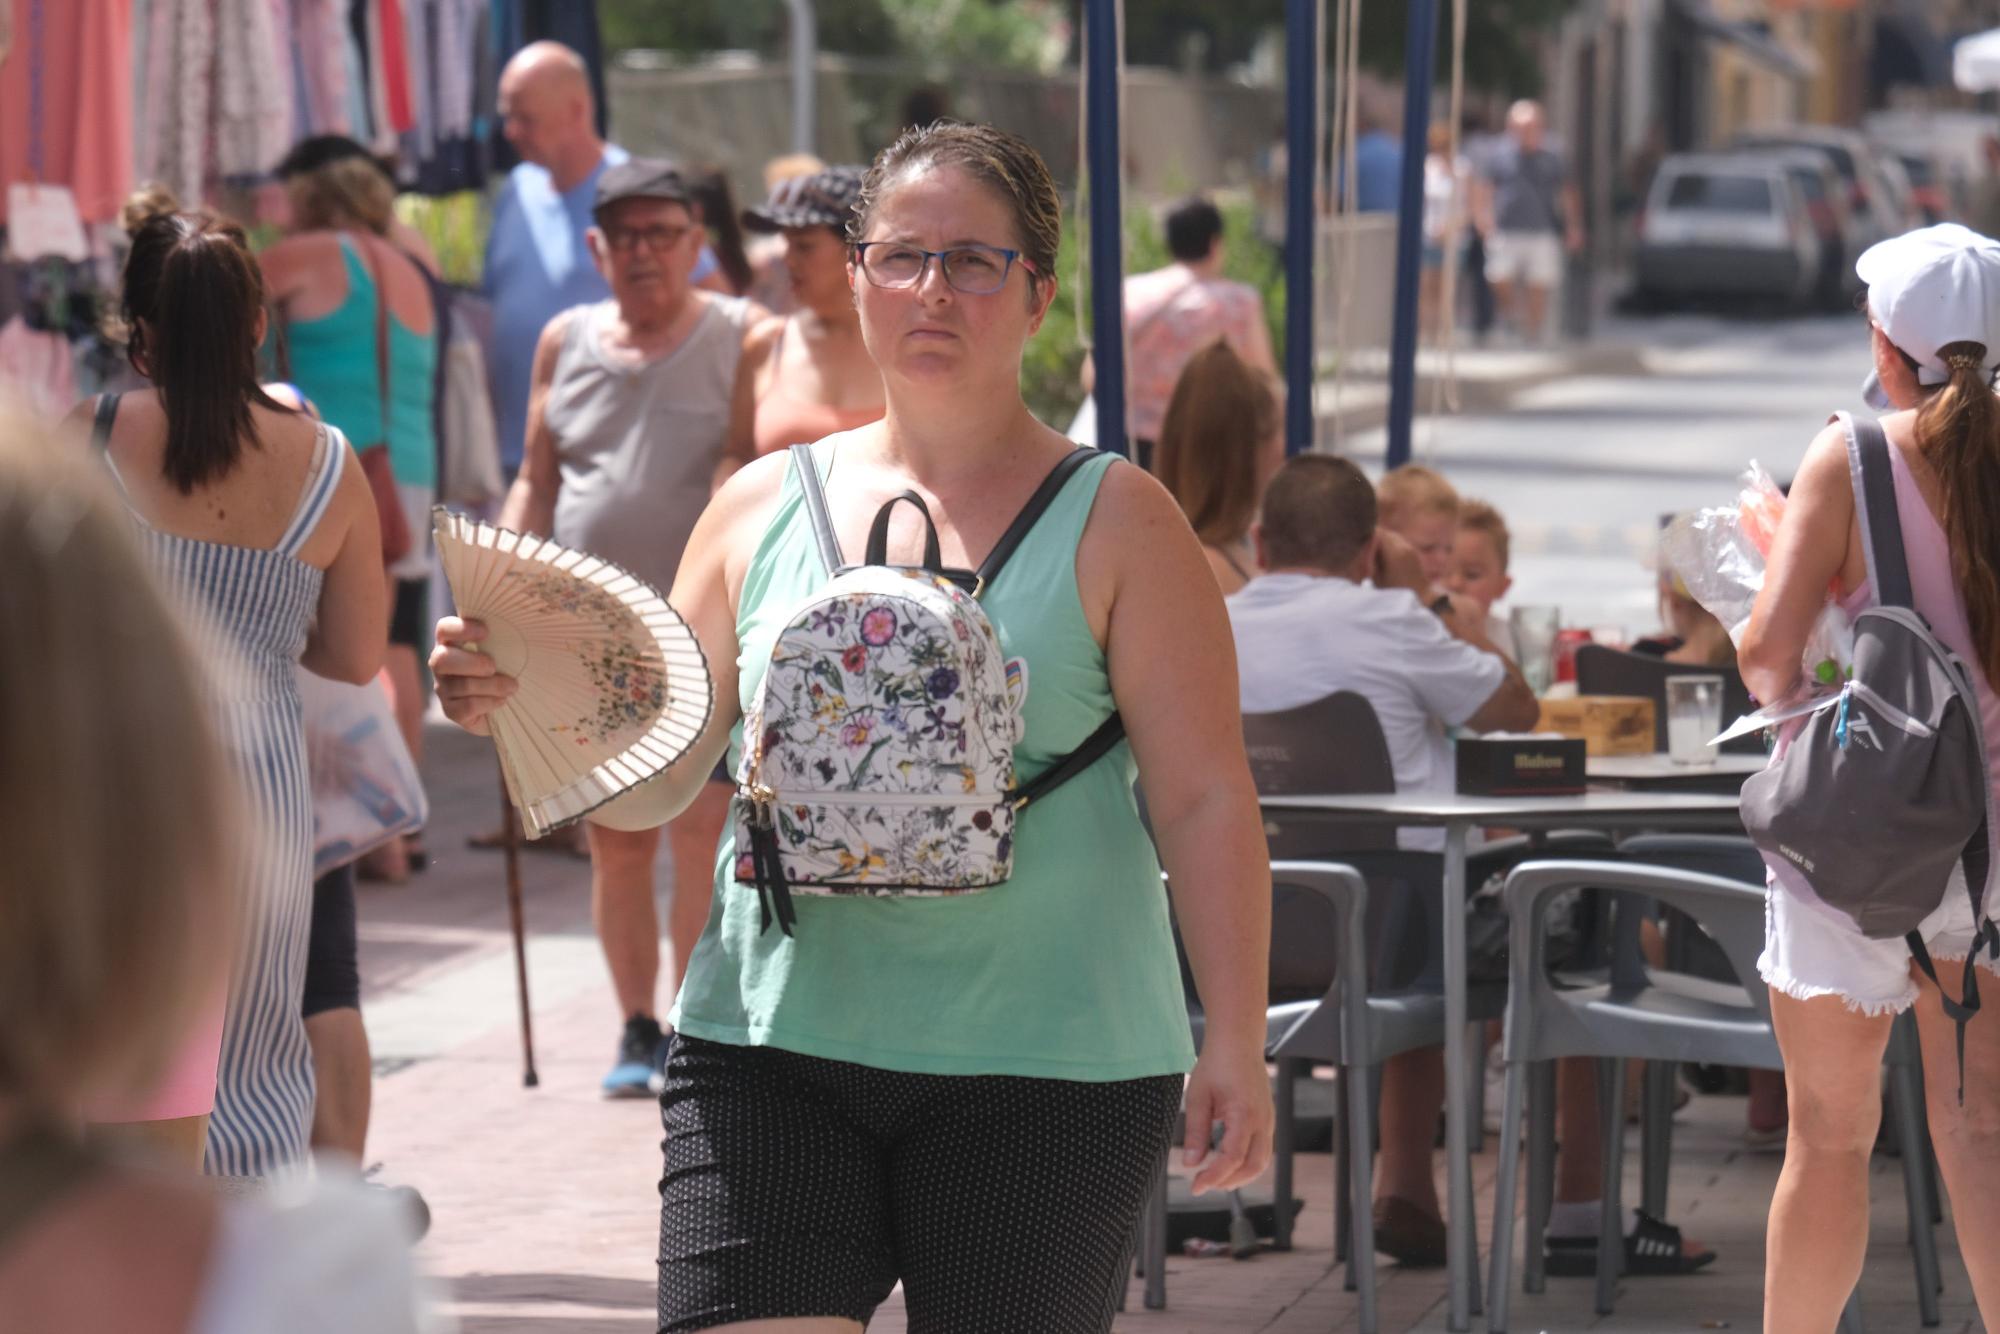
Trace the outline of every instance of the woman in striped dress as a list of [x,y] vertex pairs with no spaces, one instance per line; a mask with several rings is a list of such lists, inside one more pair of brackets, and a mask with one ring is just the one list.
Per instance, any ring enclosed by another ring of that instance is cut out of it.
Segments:
[[207,1171],[261,1177],[304,1158],[313,1112],[313,1070],[300,1010],[311,899],[312,809],[295,668],[358,684],[372,679],[383,661],[387,612],[377,516],[362,469],[338,431],[285,409],[258,382],[256,351],[264,329],[263,284],[239,227],[204,215],[155,216],[136,231],[125,274],[123,298],[134,366],[155,388],[79,407],[142,530],[153,565],[184,601],[198,644],[214,669],[210,685],[216,722],[243,784],[251,837],[239,873],[247,877],[247,925],[220,1019],[181,1054],[171,1075],[144,1106],[91,1110],[96,1122],[146,1123],[145,1139],[190,1149],[205,1140]]

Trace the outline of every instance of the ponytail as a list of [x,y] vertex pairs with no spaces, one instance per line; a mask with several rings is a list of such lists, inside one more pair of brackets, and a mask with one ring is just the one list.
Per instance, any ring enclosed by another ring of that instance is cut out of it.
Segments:
[[1988,351],[1983,344],[1961,340],[1939,350],[1950,371],[1948,380],[1919,406],[1915,423],[1916,446],[1939,481],[1947,536],[1955,578],[1964,599],[1978,663],[1990,684],[2000,685],[2000,525],[1994,522],[2000,511],[2000,399],[1995,396],[1991,374],[1984,370]]
[[261,387],[257,361],[258,323],[265,296],[260,272],[238,225],[206,214],[170,213],[147,218],[136,228],[123,282],[123,314],[132,334],[128,352],[134,368],[156,385],[168,421],[163,473],[182,495],[229,474],[246,444],[259,445],[251,405],[283,410]]
[[696,178],[694,191],[701,221],[710,233],[718,266],[737,295],[746,294],[754,280],[754,269],[748,258],[738,211],[726,175],[719,169],[711,168]]

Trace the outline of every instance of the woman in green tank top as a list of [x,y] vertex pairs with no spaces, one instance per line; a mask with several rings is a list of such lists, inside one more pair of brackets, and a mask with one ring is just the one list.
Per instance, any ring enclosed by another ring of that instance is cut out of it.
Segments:
[[[1105,455],[1073,477],[980,599],[1008,657],[1025,659],[1031,677],[1017,762],[1030,775],[1072,750],[1116,709],[1131,738],[1022,815],[1010,880],[983,893],[937,897],[798,898],[796,935],[762,931],[756,890],[735,882],[733,837],[719,848],[713,905],[673,1016],[678,1034],[665,1076],[659,1328],[708,1329],[783,1318],[800,1334],[853,1332],[900,1279],[914,1332],[1107,1330],[1134,1223],[1184,1089],[1197,1190],[1229,1188],[1267,1164],[1273,1116],[1263,1055],[1270,893],[1267,852],[1242,742],[1228,618],[1199,546],[1172,498],[1146,474]],[[986,127],[945,124],[908,134],[874,163],[857,214],[849,279],[889,405],[884,421],[821,440],[812,451],[841,549],[859,552],[879,506],[908,488],[930,507],[947,566],[975,568],[1072,443],[1035,421],[1018,393],[1022,349],[1053,301],[1060,204],[1045,165],[1022,140]],[[749,464],[720,489],[691,536],[670,599],[703,641],[719,704],[701,740],[666,775],[595,814],[614,827],[656,826],[679,812],[740,739],[740,721],[789,610],[826,581],[791,460],[780,453]],[[482,627],[446,619],[432,660],[448,715],[475,732],[516,685],[470,648]],[[1194,1060],[1160,863],[1208,1017],[1203,1052]],[[921,550],[922,522],[904,507],[889,530],[892,564]],[[1143,780],[1160,850],[1157,860],[1132,796],[1134,775]]]

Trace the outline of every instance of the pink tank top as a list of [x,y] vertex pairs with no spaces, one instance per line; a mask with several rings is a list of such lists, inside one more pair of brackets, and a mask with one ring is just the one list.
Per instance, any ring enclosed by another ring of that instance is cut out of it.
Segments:
[[[2000,784],[2000,700],[1984,672],[1969,623],[1967,611],[1955,583],[1948,540],[1943,527],[1931,511],[1909,467],[1904,451],[1892,443],[1889,449],[1905,553],[1916,610],[1926,618],[1938,639],[1972,667],[1991,775]],[[1850,617],[1875,602],[1871,581],[1866,580],[1840,602]]]

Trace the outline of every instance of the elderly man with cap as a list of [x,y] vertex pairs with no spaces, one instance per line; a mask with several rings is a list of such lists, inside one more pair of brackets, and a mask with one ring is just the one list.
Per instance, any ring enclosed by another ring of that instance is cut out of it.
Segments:
[[[538,341],[531,374],[524,462],[500,516],[503,527],[538,533],[612,561],[662,590],[670,588],[685,544],[721,470],[733,387],[745,329],[766,314],[751,302],[694,288],[691,280],[704,233],[689,178],[672,162],[634,157],[607,169],[600,179],[587,245],[611,299],[570,308],[549,322]],[[655,1004],[660,959],[652,873],[660,831],[618,831],[590,824],[588,838],[593,870],[593,913],[624,1023],[615,1065],[603,1082],[606,1096],[645,1096],[665,1049]],[[668,830],[676,872],[669,927],[678,978],[707,915],[710,866],[728,808],[730,787],[717,781]]]
[[[2000,405],[1992,390],[2000,356],[2000,242],[1946,223],[1877,243],[1860,256],[1855,269],[1867,287],[1871,401],[1890,409],[1877,423],[1840,416],[1816,435],[1797,470],[1764,583],[1738,651],[1742,679],[1760,700],[1781,701],[1801,689],[1808,636],[1831,594],[1850,617],[1881,601],[1881,584],[1900,594],[1968,671],[1960,694],[1976,706],[1988,784],[2000,783],[2000,528]],[[1779,1334],[1833,1329],[1862,1270],[1869,1233],[1869,1156],[1881,1115],[1880,1082],[1884,1051],[1897,1015],[1913,1008],[1922,1049],[1929,1131],[1952,1206],[1960,1248],[1986,1328],[2000,1323],[2000,1022],[1983,1014],[1954,1025],[1958,992],[1976,1009],[1975,961],[1994,983],[1992,892],[1955,869],[1934,879],[1940,898],[1907,937],[1878,938],[1815,894],[1833,851],[1808,843],[1798,862],[1766,853],[1771,890],[1759,973],[1769,988],[1772,1019],[1786,1074],[1790,1111],[1785,1157],[1769,1215],[1763,1329]],[[1907,861],[1958,862],[1966,833],[1911,818],[1916,793],[1891,791],[1882,811],[1860,812],[1865,835],[1900,850]],[[1870,531],[1884,543],[1900,537],[1904,571],[1874,570]],[[1870,710],[1883,730],[1881,704],[1857,693],[1853,713]],[[1873,681],[1886,689],[1901,672]]]
[[[557,42],[531,42],[510,59],[499,80],[498,103],[503,135],[523,160],[513,169],[496,201],[483,272],[483,287],[494,308],[492,375],[503,466],[510,472],[520,468],[524,447],[529,377],[538,339],[550,319],[569,307],[609,297],[609,290],[590,258],[585,241],[600,178],[608,168],[626,160],[626,151],[599,138],[588,68],[580,55]],[[704,246],[692,280],[698,284],[717,266]]]
[[744,211],[743,222],[748,231],[782,235],[793,312],[763,320],[747,336],[737,374],[730,429],[730,452],[733,463],[871,423],[884,415],[885,399],[881,377],[864,344],[847,277],[848,227],[864,173],[860,166],[836,166],[778,182],[764,206]]

